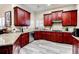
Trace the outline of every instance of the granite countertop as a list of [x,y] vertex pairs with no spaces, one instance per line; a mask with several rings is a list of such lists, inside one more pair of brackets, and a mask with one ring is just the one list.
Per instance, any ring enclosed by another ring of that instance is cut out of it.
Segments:
[[68,31],[56,30],[37,30],[37,29],[34,31],[44,31],[55,32],[64,32],[73,33],[69,31]]
[[79,40],[79,37],[73,36],[72,34],[72,38],[73,37],[78,40]]
[[0,37],[0,41],[4,41],[3,43],[1,42],[0,43],[1,47],[3,45],[9,45],[14,44],[14,43],[17,39],[22,33],[23,32],[18,32],[20,33],[11,33],[1,34]]
[[0,46],[5,45],[10,45],[14,44],[14,43],[21,34],[31,32],[35,30],[29,30],[31,29],[27,30],[24,30],[24,32],[15,32],[5,33],[0,35]]

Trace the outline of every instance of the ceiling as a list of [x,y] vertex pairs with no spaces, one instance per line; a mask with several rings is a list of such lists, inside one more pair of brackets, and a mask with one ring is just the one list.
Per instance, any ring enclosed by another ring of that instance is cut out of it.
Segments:
[[[23,7],[25,7],[23,8],[30,10],[28,11],[37,12],[41,12],[49,10],[58,8],[67,6],[72,5],[77,5],[75,4],[49,4],[51,5],[47,4],[18,4]],[[6,7],[10,4],[0,4],[0,9],[4,8],[2,7]]]
[[57,8],[62,7],[68,6],[71,5],[77,5],[75,4],[49,4],[51,5],[45,4],[24,4],[22,5],[28,8],[28,9],[34,12],[42,12],[48,10]]

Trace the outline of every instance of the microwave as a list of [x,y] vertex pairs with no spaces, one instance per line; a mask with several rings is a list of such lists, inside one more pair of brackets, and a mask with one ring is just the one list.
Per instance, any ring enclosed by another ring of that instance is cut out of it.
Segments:
[[74,30],[73,35],[77,37],[79,37],[79,29],[77,28],[75,29]]

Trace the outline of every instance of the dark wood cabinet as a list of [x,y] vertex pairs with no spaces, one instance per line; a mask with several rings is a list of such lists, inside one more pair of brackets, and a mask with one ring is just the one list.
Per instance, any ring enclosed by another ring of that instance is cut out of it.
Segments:
[[57,14],[57,20],[62,20],[62,15],[63,11],[58,11]]
[[67,11],[63,12],[63,26],[76,26],[77,24],[77,10],[73,10],[71,11]]
[[26,23],[29,27],[30,23],[30,13],[25,11],[25,22],[22,23],[25,23],[26,21]]
[[29,43],[29,33],[25,33],[21,35],[20,38],[20,46],[22,47]]
[[64,12],[63,15],[63,26],[67,26],[71,25],[71,13],[69,12]]
[[50,39],[48,40],[55,42],[62,42],[62,32],[50,32]]
[[38,31],[34,33],[34,38],[38,40],[38,39],[42,39],[55,42],[62,42],[62,32],[53,32],[41,31],[40,32]]
[[51,14],[44,14],[44,26],[52,26],[52,23]]
[[55,32],[55,38],[56,42],[63,42],[62,39],[62,32]]
[[71,25],[76,26],[77,24],[77,10],[73,10],[75,11],[71,11]]
[[72,33],[63,33],[63,41],[64,43],[73,44],[72,35]]
[[52,20],[57,20],[57,13],[56,12],[52,12],[51,16],[52,14]]
[[53,42],[57,41],[55,39],[56,35],[55,37],[55,32],[50,32],[50,39],[49,40]]
[[17,26],[26,26],[30,25],[30,13],[25,10],[18,7],[15,7],[14,10],[14,25]]
[[2,45],[4,46],[0,46],[0,54],[12,54],[13,50],[13,45]]
[[62,12],[64,11],[60,10],[62,11],[58,11],[52,12],[52,15],[51,13],[52,16],[52,20],[62,20]]
[[60,11],[56,11],[49,14],[45,14],[44,17],[44,25],[47,26],[52,26],[53,25],[53,21],[56,20],[61,20],[62,21],[62,25],[65,26],[77,26],[77,10],[64,11],[63,13],[63,10]]
[[38,39],[42,39],[54,42],[59,42],[63,43],[72,44],[74,43],[72,39],[74,39],[72,37],[72,33],[62,32],[55,32],[43,31],[37,31],[33,34],[35,35],[34,38],[38,40]]
[[50,38],[50,32],[44,31],[42,31],[42,36],[43,38],[41,39],[49,40]]
[[44,26],[52,26],[54,20],[62,20],[62,11],[55,11],[57,12],[53,12],[49,14],[44,14]]
[[20,45],[18,46],[22,47],[29,43],[29,33],[24,33],[20,35],[14,44],[15,46]]
[[34,34],[34,39],[36,40],[41,39],[42,35],[41,31],[35,31]]

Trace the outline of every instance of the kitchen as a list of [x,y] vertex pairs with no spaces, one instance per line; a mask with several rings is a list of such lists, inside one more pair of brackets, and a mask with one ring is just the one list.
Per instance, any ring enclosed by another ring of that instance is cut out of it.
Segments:
[[[3,54],[8,53],[6,54],[11,53],[13,53],[19,52],[19,49],[23,47],[29,43],[33,42],[35,40],[41,39],[45,39],[49,41],[61,43],[74,44],[74,42],[70,39],[72,39],[76,38],[75,39],[77,40],[73,40],[78,42],[79,38],[77,38],[79,37],[79,34],[77,35],[75,31],[74,33],[74,29],[76,32],[79,27],[79,18],[77,17],[79,13],[79,5],[75,4],[49,4],[51,5],[45,4],[2,4],[4,5],[0,5],[1,6],[0,9],[0,30],[1,28],[0,33],[1,33],[0,36],[0,53],[5,53]],[[72,53],[77,53],[78,55],[79,51],[78,48],[76,50],[78,51]],[[79,46],[78,43],[76,47],[77,47]],[[73,37],[71,36],[75,37],[73,38],[71,38]],[[78,36],[78,37],[76,37],[75,36]],[[74,36],[73,35],[76,35]],[[15,51],[16,49],[16,52]]]

